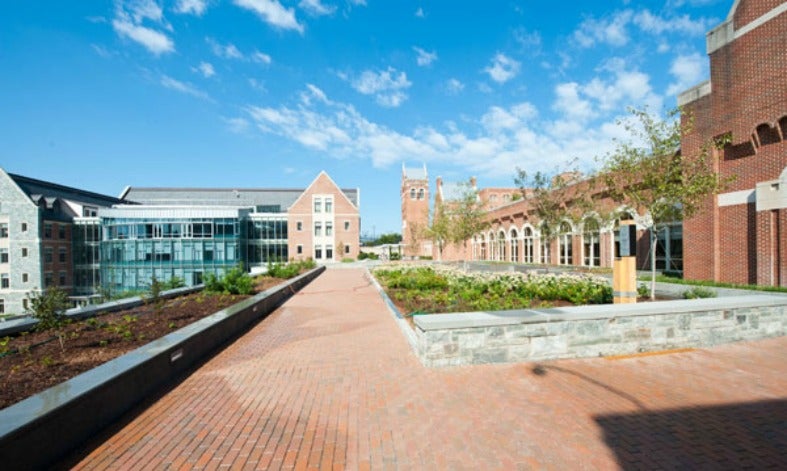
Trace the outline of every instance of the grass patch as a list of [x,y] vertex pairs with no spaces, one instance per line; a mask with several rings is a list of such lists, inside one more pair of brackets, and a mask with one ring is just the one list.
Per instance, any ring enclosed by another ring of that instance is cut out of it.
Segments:
[[[696,286],[752,290],[757,291],[761,291],[787,293],[787,287],[775,286],[766,286],[728,283],[705,280],[688,280],[681,278],[661,274],[656,276],[656,281],[659,282]],[[649,275],[637,277],[640,281],[651,281],[651,276]]]

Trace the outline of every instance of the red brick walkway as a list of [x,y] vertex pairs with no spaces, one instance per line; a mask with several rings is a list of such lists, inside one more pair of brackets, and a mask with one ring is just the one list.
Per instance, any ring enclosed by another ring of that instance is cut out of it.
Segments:
[[672,354],[621,359],[591,359],[528,364],[476,366],[434,370],[420,366],[379,296],[360,270],[328,270],[299,294],[109,438],[77,465],[77,469],[370,469],[565,469],[766,467],[787,465],[787,339],[782,338]]

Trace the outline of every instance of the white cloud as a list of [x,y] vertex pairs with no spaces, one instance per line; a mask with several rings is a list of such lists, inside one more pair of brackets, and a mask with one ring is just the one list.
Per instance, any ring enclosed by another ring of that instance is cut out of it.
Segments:
[[211,98],[204,92],[189,83],[179,81],[166,75],[162,75],[160,82],[164,87],[199,98],[207,100]]
[[95,44],[91,44],[91,46],[96,53],[101,57],[105,59],[111,58],[112,56],[116,55],[116,53],[109,50],[103,46]]
[[656,35],[660,35],[666,32],[697,36],[703,35],[714,25],[718,20],[702,18],[693,21],[688,15],[672,18],[666,18],[654,15],[647,9],[634,15],[633,21],[641,30]]
[[202,16],[207,8],[207,0],[178,0],[174,8],[177,13],[186,14],[192,14],[198,16]]
[[579,27],[574,33],[574,38],[581,47],[591,47],[598,43],[605,43],[614,46],[622,46],[628,43],[629,39],[627,31],[627,26],[631,21],[633,14],[630,10],[627,10],[615,13],[612,17],[603,19],[588,18],[581,23]]
[[305,11],[310,14],[314,16],[332,15],[336,10],[338,8],[334,5],[329,5],[327,6],[321,3],[321,0],[301,0],[298,6]]
[[520,28],[514,31],[514,39],[520,46],[524,50],[526,50],[534,54],[538,54],[540,52],[542,41],[541,35],[537,31],[529,32],[523,28]]
[[260,92],[267,93],[267,90],[263,82],[253,78],[249,78],[248,81],[249,85],[254,89]]
[[127,19],[117,18],[112,21],[113,28],[118,35],[132,40],[142,45],[152,53],[156,55],[173,52],[175,49],[174,43],[169,37],[162,33],[153,29],[135,24]]
[[[468,130],[460,130],[455,123],[446,123],[442,129],[429,126],[419,127],[405,133],[371,121],[359,113],[353,105],[330,100],[323,92],[313,85],[308,85],[297,105],[274,108],[249,106],[245,109],[248,117],[261,132],[278,135],[299,143],[305,147],[334,158],[369,159],[375,167],[384,167],[401,162],[417,154],[424,162],[439,162],[445,165],[452,165],[462,172],[471,172],[482,176],[509,177],[515,167],[542,166],[545,158],[556,161],[567,161],[574,157],[578,157],[583,165],[590,167],[594,157],[610,148],[611,135],[620,132],[613,120],[602,123],[595,127],[579,127],[570,123],[562,128],[574,130],[557,138],[553,132],[560,129],[561,123],[545,123],[538,119],[538,111],[532,103],[525,102],[506,107],[491,107],[478,118],[469,117],[463,120]],[[303,96],[311,97],[303,101]]]
[[248,120],[244,118],[237,117],[235,118],[222,118],[227,125],[228,129],[233,133],[238,134],[242,134],[248,131],[250,127],[250,124]]
[[668,86],[667,95],[676,95],[684,91],[702,81],[706,74],[706,68],[707,59],[695,52],[689,55],[679,55],[673,61],[670,68],[670,74],[676,79]]
[[428,52],[421,48],[417,47],[413,47],[413,49],[417,54],[417,64],[420,66],[428,66],[438,58],[436,51]]
[[508,57],[501,53],[498,53],[492,60],[492,64],[483,70],[487,72],[491,79],[498,83],[504,83],[513,78],[518,74],[520,67],[520,63],[517,61]]
[[202,74],[205,78],[209,78],[215,75],[215,70],[212,64],[206,62],[202,62],[196,67],[192,69]]
[[564,116],[573,121],[583,122],[595,117],[591,102],[580,97],[580,87],[578,83],[572,82],[558,84],[555,88],[556,99],[553,105],[554,109],[562,113]]
[[459,93],[466,87],[462,82],[455,78],[450,78],[446,83],[446,91],[450,94],[454,95]]
[[286,8],[276,0],[234,0],[234,3],[238,6],[249,10],[255,13],[265,22],[276,28],[287,30],[294,30],[303,33],[305,27],[296,20],[294,9],[290,8]]
[[174,42],[166,34],[149,26],[143,25],[144,22],[152,22],[163,28],[171,31],[172,27],[165,21],[161,7],[152,0],[128,0],[124,1],[117,1],[115,5],[115,16],[112,21],[113,30],[120,36],[136,42],[156,55],[175,51]]
[[267,54],[257,51],[256,51],[251,54],[251,59],[256,62],[264,64],[271,64],[272,60],[271,56]]
[[[401,72],[391,67],[386,70],[377,72],[369,70],[364,71],[361,75],[351,81],[351,86],[357,91],[365,95],[374,95],[378,104],[387,107],[399,107],[401,103],[407,99],[407,94],[403,91],[411,86],[411,82],[408,80],[405,72]],[[346,80],[347,76],[339,75]]]
[[426,15],[425,14],[423,8],[419,7],[416,11],[414,15],[419,18],[425,18]]

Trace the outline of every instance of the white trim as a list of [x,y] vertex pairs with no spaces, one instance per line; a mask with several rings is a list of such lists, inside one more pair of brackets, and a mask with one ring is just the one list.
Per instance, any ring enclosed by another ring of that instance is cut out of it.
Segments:
[[718,195],[718,206],[723,207],[746,204],[755,203],[756,201],[755,189],[724,193]]
[[781,14],[787,11],[787,2],[785,2],[744,26],[740,29],[735,31],[734,35],[734,39],[737,39],[780,15]]
[[734,15],[740,1],[736,0],[726,20],[706,34],[706,45],[707,53],[710,54],[768,22],[783,13],[787,12],[787,2],[783,3],[737,30],[734,25]]

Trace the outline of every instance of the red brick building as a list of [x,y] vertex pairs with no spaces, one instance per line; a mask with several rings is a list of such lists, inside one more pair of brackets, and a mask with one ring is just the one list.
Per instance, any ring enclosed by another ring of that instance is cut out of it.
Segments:
[[[671,224],[657,235],[656,266],[658,270],[681,273],[685,278],[787,286],[787,96],[787,3],[780,0],[736,0],[726,20],[707,34],[707,50],[710,62],[710,80],[682,93],[678,98],[684,124],[691,122],[691,131],[680,144],[683,156],[697,155],[701,147],[721,137],[726,137],[730,144],[714,152],[714,168],[722,178],[733,177],[733,183],[720,194],[708,198],[702,211],[692,219]],[[649,215],[637,213],[633,208],[615,207],[612,201],[601,200],[605,212],[616,211],[618,217],[610,218],[591,211],[573,221],[567,220],[548,238],[526,201],[514,199],[514,189],[489,188],[479,190],[479,196],[487,208],[490,228],[470,241],[468,254],[457,248],[444,251],[443,260],[468,259],[540,264],[611,267],[614,255],[616,225],[623,219],[635,220],[638,230],[637,264],[641,268],[650,267]],[[442,191],[442,182],[438,179],[438,194]]]
[[784,171],[787,164],[787,70],[787,4],[781,0],[736,0],[725,22],[708,33],[707,46],[710,62],[710,80],[681,94],[677,103],[684,108],[683,120],[693,119],[693,132],[683,139],[682,148],[684,155],[691,155],[712,138],[727,137],[729,145],[717,152],[717,171],[721,177],[734,177],[733,183],[724,193],[707,200],[704,210],[696,217],[684,222],[684,246],[688,254],[683,271],[687,278],[787,286],[787,175]]

